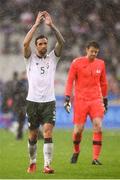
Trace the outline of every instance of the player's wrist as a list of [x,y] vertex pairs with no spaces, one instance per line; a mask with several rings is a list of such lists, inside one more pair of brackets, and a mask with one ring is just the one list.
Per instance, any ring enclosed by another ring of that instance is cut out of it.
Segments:
[[56,28],[54,24],[52,22],[50,25],[51,29],[55,30]]
[[65,98],[65,102],[68,102],[69,104],[70,100],[70,96],[66,95]]
[[33,26],[33,28],[37,29],[39,25],[40,24],[36,24],[36,22]]
[[108,104],[108,98],[107,97],[103,97],[103,102],[106,104]]

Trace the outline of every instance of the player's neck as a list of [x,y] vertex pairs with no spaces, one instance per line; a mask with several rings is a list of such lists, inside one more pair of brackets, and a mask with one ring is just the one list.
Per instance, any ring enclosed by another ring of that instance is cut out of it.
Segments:
[[87,58],[89,62],[93,62],[95,59],[96,58],[92,59],[90,57],[86,56],[86,58]]
[[42,58],[46,58],[46,54],[44,54],[36,53],[36,56],[41,59]]

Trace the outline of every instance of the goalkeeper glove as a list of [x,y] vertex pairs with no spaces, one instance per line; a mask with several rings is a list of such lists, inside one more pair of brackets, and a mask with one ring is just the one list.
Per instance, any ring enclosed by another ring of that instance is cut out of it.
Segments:
[[71,113],[70,112],[71,107],[70,96],[66,96],[65,98],[64,107],[67,113]]
[[105,113],[108,109],[108,99],[107,98],[103,98],[104,108],[105,106]]

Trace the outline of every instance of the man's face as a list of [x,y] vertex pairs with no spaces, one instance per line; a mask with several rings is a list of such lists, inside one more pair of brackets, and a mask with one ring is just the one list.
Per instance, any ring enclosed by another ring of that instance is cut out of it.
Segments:
[[36,48],[39,53],[39,54],[43,55],[46,54],[47,50],[48,40],[45,38],[41,38],[43,39],[38,39],[37,41]]
[[97,56],[99,51],[100,50],[96,48],[91,46],[92,47],[86,48],[87,57],[91,60],[94,60]]

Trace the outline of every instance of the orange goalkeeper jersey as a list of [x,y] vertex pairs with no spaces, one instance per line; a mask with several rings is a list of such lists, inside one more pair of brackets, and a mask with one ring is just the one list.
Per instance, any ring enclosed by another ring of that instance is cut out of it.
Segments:
[[71,96],[73,87],[74,85],[74,96],[76,100],[81,99],[87,100],[91,100],[101,98],[107,96],[107,82],[106,78],[105,65],[103,60],[96,58],[95,59],[95,60],[91,62],[87,57],[79,57],[74,60],[71,65],[70,68],[66,85],[65,95]]

